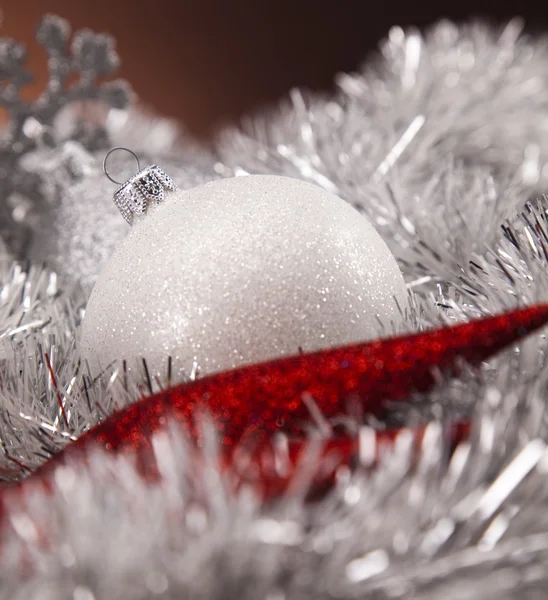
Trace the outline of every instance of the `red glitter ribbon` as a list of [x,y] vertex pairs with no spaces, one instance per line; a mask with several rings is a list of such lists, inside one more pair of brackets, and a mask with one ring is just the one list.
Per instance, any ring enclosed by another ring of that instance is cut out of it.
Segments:
[[[324,419],[331,419],[345,414],[349,402],[364,413],[378,413],[386,401],[406,399],[415,391],[427,391],[435,382],[434,370],[455,374],[462,360],[477,364],[548,322],[548,305],[539,305],[497,316],[408,336],[380,340],[249,366],[181,385],[142,400],[116,413],[71,444],[26,480],[13,488],[6,488],[0,495],[0,528],[9,536],[8,514],[15,510],[24,512],[27,500],[35,495],[49,494],[54,486],[53,471],[63,463],[85,468],[88,452],[98,448],[115,453],[125,452],[136,457],[143,476],[154,482],[160,475],[154,459],[153,435],[166,433],[166,424],[175,422],[199,447],[201,443],[200,414],[207,414],[213,422],[220,441],[219,471],[234,483],[230,488],[236,490],[242,485],[251,485],[264,500],[277,499],[297,484],[315,441],[304,435],[310,420],[309,410],[311,398]],[[320,496],[331,487],[341,466],[351,467],[361,459],[360,436],[322,439],[299,492],[310,500]],[[393,443],[400,431],[374,432],[374,454],[363,467],[374,469],[379,449]],[[462,422],[451,427],[446,436],[449,450],[468,437],[471,425]],[[278,465],[273,435],[279,432],[287,433],[283,466]],[[190,454],[192,469],[199,473],[202,465],[199,450]],[[425,430],[420,428],[411,432],[417,453]],[[243,471],[238,456],[242,451],[247,454]],[[47,532],[41,530],[41,544],[48,545]]]
[[[311,422],[311,405],[326,421],[358,409],[362,414],[378,414],[386,401],[402,400],[416,392],[427,392],[435,382],[435,370],[455,374],[462,360],[474,366],[548,322],[548,305],[538,305],[496,316],[415,334],[341,347],[249,366],[199,379],[143,399],[113,415],[77,440],[41,468],[37,474],[44,474],[65,459],[85,450],[99,447],[111,452],[135,452],[138,457],[150,456],[152,436],[170,422],[176,422],[195,443],[201,444],[200,416],[205,415],[214,423],[221,446],[221,466],[230,464],[234,450],[249,445],[253,463],[259,464],[271,450],[270,441],[274,433],[285,432],[291,443],[290,460],[293,470],[301,454]],[[349,463],[356,451],[356,441],[349,439],[327,441],[326,451],[336,448],[341,456],[341,463]],[[275,484],[271,481],[266,487],[284,488],[291,478],[290,474]],[[463,425],[457,437],[462,437],[468,429]]]

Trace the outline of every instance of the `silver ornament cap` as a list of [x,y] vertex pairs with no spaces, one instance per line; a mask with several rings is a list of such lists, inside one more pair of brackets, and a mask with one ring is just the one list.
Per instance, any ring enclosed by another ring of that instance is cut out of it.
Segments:
[[116,184],[120,183],[112,178],[107,169],[107,160],[114,151],[125,151],[133,155],[137,162],[138,172],[127,180],[115,193],[113,197],[114,203],[126,221],[132,226],[134,219],[134,215],[145,215],[150,202],[159,203],[165,199],[165,191],[175,191],[177,187],[173,180],[160,168],[156,165],[151,165],[141,170],[138,157],[134,152],[126,148],[117,147],[112,149],[107,153],[103,162],[103,168],[107,177]]

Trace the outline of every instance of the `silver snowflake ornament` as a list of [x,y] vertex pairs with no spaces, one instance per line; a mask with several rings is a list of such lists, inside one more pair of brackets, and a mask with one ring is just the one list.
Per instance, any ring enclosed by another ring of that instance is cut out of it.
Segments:
[[71,31],[67,22],[59,17],[48,15],[42,19],[35,37],[47,52],[48,82],[37,99],[30,101],[21,98],[20,90],[35,77],[25,68],[27,55],[25,47],[11,39],[0,39],[0,105],[6,112],[9,121],[0,136],[0,232],[7,240],[16,255],[20,255],[26,245],[26,237],[22,231],[29,223],[20,223],[15,213],[23,198],[32,206],[38,205],[45,197],[43,177],[25,167],[23,157],[39,149],[62,147],[68,141],[77,141],[85,150],[95,150],[108,146],[107,136],[103,127],[79,121],[67,132],[61,132],[54,125],[55,118],[69,105],[84,101],[99,101],[112,108],[123,109],[129,104],[131,93],[128,83],[120,80],[98,83],[97,79],[111,74],[118,68],[119,58],[114,48],[114,41],[110,36],[85,30],[76,31],[70,42]]

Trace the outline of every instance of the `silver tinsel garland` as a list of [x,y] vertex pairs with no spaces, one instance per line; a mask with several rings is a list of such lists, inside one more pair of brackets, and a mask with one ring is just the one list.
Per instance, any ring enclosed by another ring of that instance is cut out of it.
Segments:
[[[33,470],[98,421],[143,393],[141,381],[125,381],[118,364],[101,381],[92,381],[78,354],[78,329],[89,288],[114,241],[123,235],[122,220],[99,208],[96,216],[88,207],[100,198],[106,208],[110,190],[98,181],[103,148],[128,140],[128,119],[141,135],[131,146],[150,150],[182,186],[243,172],[270,172],[308,179],[338,193],[369,216],[397,255],[413,296],[414,308],[407,321],[410,330],[485,315],[548,298],[548,200],[541,196],[548,180],[548,40],[523,36],[517,21],[500,31],[479,24],[460,28],[443,22],[424,35],[393,28],[379,55],[358,73],[339,76],[339,93],[326,99],[295,90],[277,113],[254,119],[239,131],[224,131],[213,154],[196,155],[176,142],[171,125],[129,111],[109,110],[100,135],[84,140],[72,136],[12,158],[18,173],[33,173],[33,189],[11,188],[6,223],[18,222],[15,247],[32,261],[23,268],[5,256],[1,264],[0,321],[0,477],[8,483]],[[303,498],[313,465],[303,466],[294,484],[294,493],[270,505],[262,505],[250,489],[233,496],[215,466],[215,440],[201,451],[210,465],[197,477],[191,474],[192,453],[174,429],[155,436],[153,445],[162,479],[156,486],[141,480],[129,458],[92,453],[86,465],[71,463],[57,470],[51,491],[31,486],[24,497],[8,501],[0,545],[0,599],[67,600],[226,598],[284,600],[307,598],[543,598],[548,580],[548,518],[548,435],[546,339],[541,333],[454,381],[441,381],[434,393],[393,409],[393,422],[411,425],[430,421],[417,458],[411,430],[403,430],[393,451],[386,451],[373,473],[365,456],[355,472],[340,471],[334,490],[321,502],[306,505]],[[472,436],[449,457],[445,423],[464,416],[473,418]],[[355,423],[365,444],[374,423]],[[34,207],[41,215],[41,227],[32,226]],[[47,123],[55,134],[65,125]],[[54,188],[42,186],[58,175]],[[51,267],[39,266],[45,255]]]

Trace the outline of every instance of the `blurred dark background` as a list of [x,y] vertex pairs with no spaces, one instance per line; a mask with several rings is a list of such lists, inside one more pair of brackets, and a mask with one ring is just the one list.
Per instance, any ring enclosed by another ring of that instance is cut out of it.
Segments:
[[546,2],[527,0],[521,1],[465,0],[448,2],[389,0],[374,2],[343,0],[329,2],[320,0],[67,0],[3,0],[2,5],[3,18],[2,35],[23,41],[31,47],[31,68],[43,75],[34,88],[43,83],[44,59],[33,40],[34,30],[44,12],[51,12],[67,18],[75,29],[85,27],[110,33],[115,37],[122,60],[121,74],[129,80],[141,98],[160,113],[177,118],[196,134],[205,135],[219,122],[237,118],[254,107],[276,99],[293,85],[328,88],[336,71],[354,69],[372,51],[391,25],[416,25],[423,28],[441,18],[449,18],[459,21],[476,16],[499,23],[515,16],[524,16],[527,29],[534,32],[543,31],[548,25],[548,7]]

